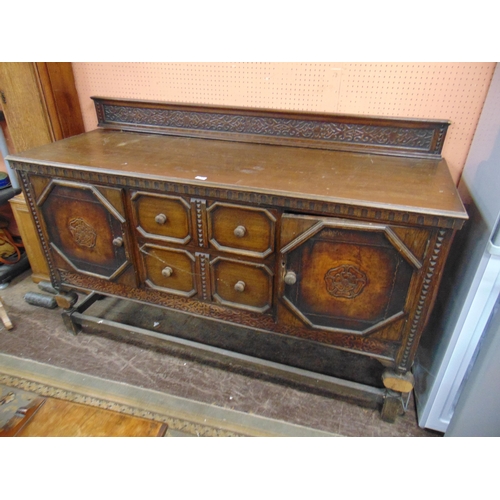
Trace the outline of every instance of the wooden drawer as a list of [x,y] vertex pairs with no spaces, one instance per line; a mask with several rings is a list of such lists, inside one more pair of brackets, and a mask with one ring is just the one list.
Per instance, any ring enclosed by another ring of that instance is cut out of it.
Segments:
[[185,244],[189,243],[192,237],[191,208],[189,204],[183,199],[179,197],[135,191],[131,194],[136,229],[143,237],[165,241],[180,244]]
[[190,297],[196,294],[195,267],[195,259],[191,253],[185,250],[179,249],[174,249],[151,244],[145,244],[140,247],[140,254],[142,258],[144,276],[146,285],[151,288],[158,290],[183,296]]
[[213,300],[222,304],[258,312],[264,312],[270,309],[272,303],[273,273],[266,265],[262,264],[241,261],[219,257],[210,262]]
[[276,218],[269,210],[215,202],[207,209],[208,219],[208,233],[210,245],[217,250],[260,258],[265,258],[274,251],[275,242],[275,230]]

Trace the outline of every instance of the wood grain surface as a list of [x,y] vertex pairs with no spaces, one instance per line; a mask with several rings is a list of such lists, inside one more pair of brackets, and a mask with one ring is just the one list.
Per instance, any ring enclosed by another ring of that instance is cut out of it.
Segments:
[[228,186],[243,191],[291,196],[301,196],[316,200],[346,202],[368,207],[386,208],[462,218],[467,218],[445,160],[421,159],[341,152],[282,146],[264,145],[178,137],[161,136],[152,134],[113,131],[97,129],[91,132],[8,157],[11,162],[20,161],[55,166],[70,170],[74,169],[177,182],[193,185],[223,187]]
[[107,410],[61,400],[48,398],[35,414],[15,436],[22,437],[159,437],[164,436],[167,428],[164,424]]

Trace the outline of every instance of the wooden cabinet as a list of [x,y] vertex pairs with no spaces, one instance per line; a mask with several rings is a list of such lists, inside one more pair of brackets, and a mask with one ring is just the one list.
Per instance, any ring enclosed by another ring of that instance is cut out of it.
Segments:
[[0,63],[0,86],[2,106],[15,149],[19,152],[84,132],[84,126],[78,98],[76,91],[71,63]]
[[[336,362],[319,362],[318,374],[331,367],[354,384],[367,382],[363,360],[374,360],[380,368],[375,386],[384,392],[383,417],[391,421],[399,410],[402,394],[412,389],[411,368],[420,337],[432,308],[454,234],[468,218],[440,152],[448,123],[436,121],[398,120],[223,108],[211,108],[95,98],[100,129],[11,157],[12,165],[18,170],[47,256],[54,286],[64,289],[78,288],[162,306],[173,312],[209,318],[223,329],[232,328],[235,335],[206,334],[202,342],[248,354],[250,348],[269,361],[292,359],[283,354],[289,348],[302,369],[305,359],[336,354]],[[271,347],[271,339],[281,342],[279,349]]]

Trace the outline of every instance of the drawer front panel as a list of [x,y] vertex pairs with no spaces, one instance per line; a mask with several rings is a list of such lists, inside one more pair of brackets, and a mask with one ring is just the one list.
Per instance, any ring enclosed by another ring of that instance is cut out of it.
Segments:
[[260,258],[264,258],[270,255],[274,250],[274,246],[276,218],[271,212],[267,210],[215,202],[207,209],[208,217],[208,229],[210,245],[217,250]]
[[140,248],[146,285],[151,288],[187,297],[195,296],[196,292],[195,267],[195,258],[190,252],[180,249],[173,249],[151,244],[144,244]]
[[212,290],[213,300],[221,304],[240,308],[258,312],[265,312],[271,308],[272,301],[273,279],[273,273],[266,265],[262,264],[252,263],[218,257],[210,262]]
[[135,223],[137,230],[143,237],[171,242],[179,244],[185,244],[189,243],[192,237],[191,218],[191,209],[189,204],[183,199],[179,197],[139,192],[132,192],[131,200],[132,200]]

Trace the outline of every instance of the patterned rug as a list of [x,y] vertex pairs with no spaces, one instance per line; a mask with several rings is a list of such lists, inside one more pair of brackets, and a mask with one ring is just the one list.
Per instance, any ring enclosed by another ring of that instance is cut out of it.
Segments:
[[169,428],[165,437],[241,437],[245,436],[260,437],[338,437],[338,435],[276,419],[236,410],[207,402],[199,401],[139,386],[111,380],[35,361],[6,354],[0,352],[0,384],[6,406],[11,398],[18,395],[19,408],[36,398],[52,398],[112,411],[165,424]]
[[0,437],[2,429],[8,430],[16,420],[20,420],[26,415],[26,411],[41,402],[43,397],[50,397],[87,405],[168,424],[168,431],[165,437],[238,437],[247,435],[218,428],[207,426],[162,414],[145,410],[135,407],[89,396],[28,380],[0,373]]

